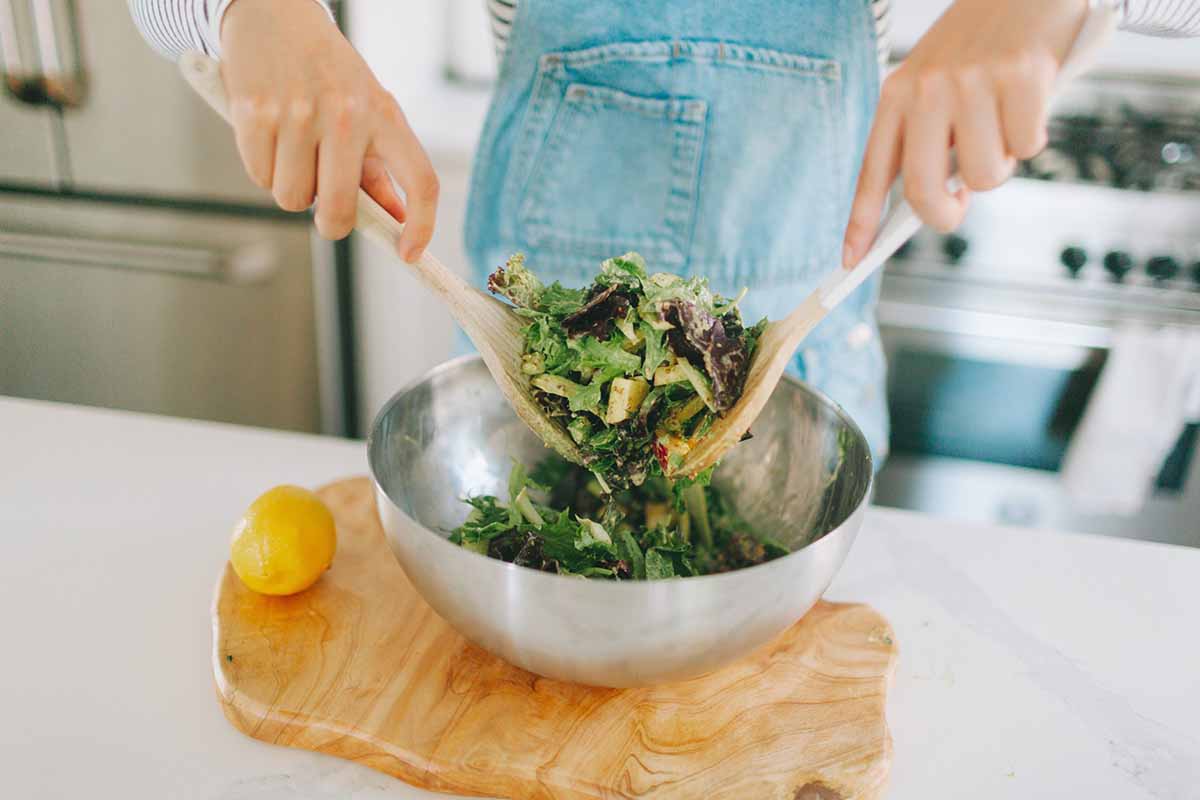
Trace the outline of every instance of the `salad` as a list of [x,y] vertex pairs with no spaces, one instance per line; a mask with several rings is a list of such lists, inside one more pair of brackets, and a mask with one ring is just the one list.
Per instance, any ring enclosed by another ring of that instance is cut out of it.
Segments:
[[473,508],[465,522],[451,533],[449,540],[467,549],[510,563],[559,574],[620,580],[649,580],[719,573],[751,566],[788,554],[788,548],[752,530],[736,513],[720,492],[703,481],[670,484],[660,476],[651,476],[638,485],[606,495],[593,473],[553,456],[539,463],[530,475],[520,463],[515,463],[510,475],[506,502],[494,496],[477,496],[465,500]]
[[590,288],[582,289],[543,284],[525,265],[523,255],[517,253],[489,277],[489,290],[510,300],[527,320],[522,369],[529,377],[534,396],[546,413],[564,424],[604,492],[643,485],[650,478],[670,473],[718,416],[734,405],[742,392],[748,367],[766,320],[745,328],[737,306],[745,291],[732,300],[713,293],[703,278],[687,279],[667,273],[648,273],[643,257],[633,252],[604,261]]

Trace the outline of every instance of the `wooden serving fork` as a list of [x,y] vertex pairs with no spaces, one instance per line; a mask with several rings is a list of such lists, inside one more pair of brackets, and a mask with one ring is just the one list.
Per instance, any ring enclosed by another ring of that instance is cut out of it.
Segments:
[[[524,346],[523,328],[525,323],[509,305],[471,286],[426,250],[416,264],[406,264],[426,286],[445,303],[453,317],[472,340],[504,395],[521,419],[548,445],[569,461],[582,464],[583,456],[565,428],[545,414],[532,395],[528,376],[521,372],[521,358]],[[185,54],[179,63],[184,77],[196,92],[228,122],[230,114],[218,62],[195,51]],[[356,229],[394,255],[404,227],[360,188],[358,193]]]
[[[674,472],[674,476],[694,476],[714,464],[742,438],[764,407],[798,346],[825,316],[886,262],[922,225],[907,201],[901,200],[887,214],[872,246],[858,265],[849,270],[839,267],[784,320],[770,322],[761,337],[748,371],[742,394],[736,404],[714,422],[708,434],[689,451]],[[1086,68],[1097,50],[1106,42],[1117,24],[1117,12],[1107,3],[1092,0],[1088,13],[1056,80],[1056,87],[1060,88]],[[959,177],[950,180],[961,187]]]

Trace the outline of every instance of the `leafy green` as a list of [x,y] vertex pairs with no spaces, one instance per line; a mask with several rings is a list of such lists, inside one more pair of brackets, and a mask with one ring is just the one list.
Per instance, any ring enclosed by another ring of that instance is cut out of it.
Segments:
[[[585,466],[592,471],[604,491],[635,486],[676,467],[698,438],[707,433],[717,415],[728,409],[740,395],[751,355],[766,322],[744,330],[735,299],[728,300],[712,292],[704,278],[648,272],[645,260],[635,252],[604,260],[592,284],[585,289],[543,284],[526,266],[522,255],[515,255],[489,277],[489,289],[509,299],[526,321],[521,369],[530,381],[532,393],[547,415],[559,419],[582,451]],[[529,547],[529,542],[513,540],[509,549]],[[660,386],[653,385],[660,368],[665,367]],[[612,381],[624,379],[614,394]],[[554,561],[554,557],[544,552],[533,554]]]
[[540,280],[524,266],[524,254],[517,253],[511,256],[504,267],[498,268],[489,278],[489,288],[493,293],[502,294],[519,307],[534,309],[539,308],[544,288]]
[[570,410],[577,412],[586,411],[598,419],[604,415],[601,407],[603,390],[611,380],[621,374],[619,369],[609,368],[595,374],[591,380],[582,390],[575,393],[569,400]]
[[549,315],[537,315],[525,329],[526,351],[540,354],[543,359],[543,371],[555,374],[565,374],[575,359],[568,346],[566,335]]
[[568,348],[576,354],[575,365],[580,368],[602,369],[614,372],[614,377],[635,373],[640,369],[642,359],[637,355],[622,348],[626,339],[620,333],[607,341],[601,341],[592,336],[585,336],[568,341]]
[[652,380],[655,372],[666,360],[669,354],[666,344],[666,331],[654,328],[644,321],[638,325],[638,330],[644,337],[645,354],[644,359],[643,374],[647,380]]
[[496,497],[485,496],[468,498],[465,501],[474,508],[463,525],[454,531],[451,540],[461,544],[485,543],[512,528],[512,522],[508,510],[500,505]]
[[657,549],[650,549],[645,556],[645,567],[647,579],[651,580],[668,578],[676,576],[671,560],[664,555]]
[[543,289],[538,306],[539,310],[551,315],[567,315],[575,312],[584,304],[584,290],[563,287],[560,283],[556,282]]
[[671,301],[682,301],[691,303],[710,315],[715,315],[716,305],[727,301],[712,293],[705,278],[695,277],[688,279],[666,273],[657,273],[646,282],[644,290],[647,304],[656,311],[660,311],[662,304]]
[[510,563],[565,575],[622,580],[651,580],[686,577],[746,567],[787,554],[787,548],[753,531],[738,516],[732,504],[710,485],[711,470],[696,480],[671,484],[660,476],[651,476],[638,486],[620,490],[602,500],[594,478],[587,471],[552,456],[528,472],[518,463],[510,471],[507,504],[491,496],[467,498],[472,509],[465,522],[451,533],[450,540],[464,547]]
[[611,258],[602,262],[600,272],[596,279],[596,283],[606,286],[613,285],[620,285],[635,289],[642,288],[648,277],[644,258],[636,253],[630,252],[622,256]]
[[632,578],[638,580],[647,580],[647,572],[645,558],[640,546],[628,528],[623,528],[619,531],[615,541],[615,545],[619,558],[629,564],[629,570]]

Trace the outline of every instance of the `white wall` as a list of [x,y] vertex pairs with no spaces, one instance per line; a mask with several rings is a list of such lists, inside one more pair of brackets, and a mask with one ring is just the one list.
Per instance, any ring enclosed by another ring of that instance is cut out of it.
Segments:
[[[467,263],[462,238],[471,156],[486,107],[486,92],[447,86],[444,77],[446,0],[352,0],[346,5],[351,38],[387,89],[397,97],[434,163],[442,186],[437,229],[430,249],[442,262],[460,274],[467,274]],[[455,326],[443,307],[411,277],[402,261],[356,234],[355,252],[357,363],[361,392],[359,406],[360,422],[364,433],[380,406],[398,389],[451,355]],[[481,12],[479,25],[487,24]]]

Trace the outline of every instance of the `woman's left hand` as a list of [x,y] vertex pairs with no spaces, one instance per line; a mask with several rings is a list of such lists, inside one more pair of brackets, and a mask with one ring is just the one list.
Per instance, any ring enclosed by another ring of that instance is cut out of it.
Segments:
[[[869,139],[844,242],[843,264],[848,268],[858,263],[874,239],[888,192],[896,176],[902,172],[905,198],[924,222],[944,233],[958,226],[965,214],[969,192],[996,188],[1010,176],[1017,160],[1032,157],[1046,145],[1047,108],[1054,79],[1079,30],[1087,10],[1087,0],[958,0],[948,9],[885,82]],[[947,189],[953,148],[965,188],[953,194]]]

